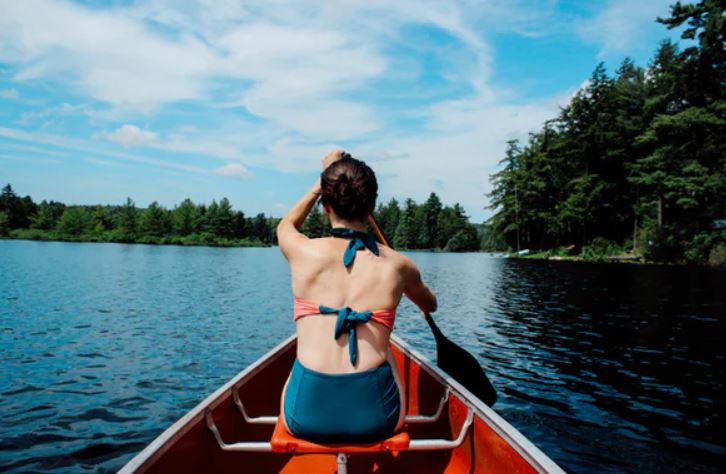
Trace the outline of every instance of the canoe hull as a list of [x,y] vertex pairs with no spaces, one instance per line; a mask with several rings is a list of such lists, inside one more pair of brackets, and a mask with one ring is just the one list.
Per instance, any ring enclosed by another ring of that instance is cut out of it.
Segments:
[[[163,433],[124,467],[121,473],[142,472],[154,473],[185,472],[274,472],[291,473],[336,472],[336,455],[295,455],[272,453],[222,451],[204,422],[204,410],[209,409],[222,436],[228,442],[253,441],[269,441],[274,426],[247,423],[232,400],[231,389],[236,386],[249,416],[278,415],[280,396],[295,357],[296,341],[292,336],[215,392]],[[395,455],[388,453],[357,453],[350,456],[348,472],[483,473],[562,473],[561,469],[508,423],[394,335],[391,342],[392,350],[397,360],[406,392],[407,415],[429,415],[435,412],[448,388],[450,396],[442,417],[434,423],[409,425],[408,430],[412,439],[456,438],[469,409],[474,411],[474,421],[462,445],[452,450],[434,451],[405,451]]]

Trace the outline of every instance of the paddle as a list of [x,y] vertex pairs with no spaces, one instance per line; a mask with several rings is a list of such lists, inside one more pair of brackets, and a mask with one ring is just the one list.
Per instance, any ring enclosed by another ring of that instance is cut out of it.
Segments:
[[[429,313],[424,312],[425,319],[431,329],[436,341],[437,351],[437,366],[489,406],[493,405],[496,401],[497,393],[475,357],[444,336]],[[369,217],[369,222],[382,243],[392,248],[376,221],[372,213]]]

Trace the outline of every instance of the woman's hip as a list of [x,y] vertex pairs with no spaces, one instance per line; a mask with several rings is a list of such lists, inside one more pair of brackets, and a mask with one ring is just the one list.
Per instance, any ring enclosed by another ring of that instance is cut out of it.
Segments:
[[284,413],[286,422],[291,432],[297,436],[313,441],[338,443],[351,442],[367,442],[383,439],[392,435],[397,423],[401,409],[399,391],[390,365],[386,362],[375,368],[359,372],[340,374],[322,373],[305,367],[296,358],[291,374],[284,398]]

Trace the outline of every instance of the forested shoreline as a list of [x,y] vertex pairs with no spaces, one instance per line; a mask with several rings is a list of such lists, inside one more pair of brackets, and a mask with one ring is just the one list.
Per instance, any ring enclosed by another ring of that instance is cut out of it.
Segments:
[[[230,246],[268,246],[276,244],[274,231],[280,219],[260,213],[252,217],[246,217],[243,211],[233,209],[228,199],[214,200],[209,205],[197,204],[187,198],[170,210],[153,201],[147,208],[138,208],[130,197],[121,205],[68,205],[54,201],[35,203],[30,196],[20,197],[8,183],[0,194],[0,238],[86,242],[111,242],[152,244]],[[395,199],[377,207],[376,214],[380,226],[397,249],[439,249],[449,251],[475,251],[480,249],[480,240],[477,228],[471,224],[460,205],[444,206],[434,192],[424,204],[418,205],[411,199],[406,200],[402,210]],[[302,231],[311,238],[329,235],[329,221],[319,206],[315,206],[303,225]]]
[[[386,203],[379,204],[374,213],[381,230],[394,248],[412,250],[473,251],[477,251],[486,246],[480,229],[470,222],[462,206],[456,202],[453,206],[444,206],[438,196],[432,192],[424,203],[418,204],[412,199],[406,199],[402,208],[394,197]],[[329,223],[324,213],[316,206],[305,221],[302,229],[308,236],[317,237],[328,235]]]
[[0,237],[33,240],[54,240],[65,241],[224,246],[268,246],[272,244],[275,220],[260,213],[253,217],[246,217],[242,211],[235,211],[227,198],[207,205],[193,203],[189,198],[169,210],[153,201],[147,208],[138,208],[130,197],[121,205],[68,205],[55,201],[43,201],[36,204],[30,196],[19,197],[8,183],[0,195]]
[[657,262],[726,264],[726,18],[723,1],[709,0],[692,5],[673,5],[670,17],[656,20],[670,28],[685,26],[682,36],[688,46],[681,51],[672,41],[663,41],[645,70],[626,58],[612,77],[600,63],[587,83],[556,116],[522,144],[515,140],[509,142],[501,171],[492,176],[491,208],[496,211],[490,222],[493,229],[513,249],[546,250],[545,256],[578,255],[587,258],[589,253],[630,253]]

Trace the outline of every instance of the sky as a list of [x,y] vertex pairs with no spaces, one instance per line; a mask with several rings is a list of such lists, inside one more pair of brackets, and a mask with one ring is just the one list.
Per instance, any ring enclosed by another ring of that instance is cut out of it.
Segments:
[[128,195],[142,208],[155,201],[170,208],[187,197],[202,204],[226,197],[249,216],[262,212],[279,218],[316,181],[324,154],[339,147],[369,164],[378,175],[380,200],[413,198],[419,203],[434,191],[445,204],[461,203],[474,223],[491,217],[486,195],[491,189],[489,178],[503,157],[506,141],[535,131],[575,94],[601,60],[613,72],[626,56],[645,67],[661,39],[678,37],[654,19],[668,14],[670,0],[541,1],[423,1],[419,0],[311,2],[304,0],[156,0],[116,1],[0,0],[0,184],[11,183],[18,194],[73,204],[122,204]]

